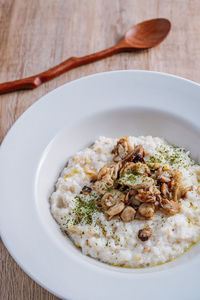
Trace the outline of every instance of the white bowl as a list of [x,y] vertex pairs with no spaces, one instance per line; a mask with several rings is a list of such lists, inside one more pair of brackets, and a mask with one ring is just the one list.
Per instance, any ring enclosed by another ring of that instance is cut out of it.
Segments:
[[160,73],[141,71],[117,71],[89,76],[69,83],[44,96],[20,117],[9,132],[3,142],[0,151],[0,224],[1,236],[8,250],[17,262],[34,280],[54,294],[66,299],[105,299],[163,299],[199,299],[198,282],[200,264],[199,243],[181,257],[166,265],[143,269],[129,269],[110,266],[83,255],[62,233],[50,213],[48,199],[58,176],[69,156],[93,142],[99,135],[111,136],[134,135],[150,135],[163,137],[173,144],[184,147],[192,152],[192,156],[200,162],[200,120],[199,116],[200,108],[200,86],[190,81],[170,75]]

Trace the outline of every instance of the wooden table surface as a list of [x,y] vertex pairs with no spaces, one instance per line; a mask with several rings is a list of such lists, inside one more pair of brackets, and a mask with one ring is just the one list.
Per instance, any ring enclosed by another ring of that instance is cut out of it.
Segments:
[[[185,77],[200,83],[200,23],[199,13],[200,9],[200,0],[81,0],[31,0],[27,1],[17,0],[0,0],[0,82],[17,79],[35,74],[59,63],[70,56],[80,56],[109,47],[119,40],[123,33],[134,24],[143,20],[159,17],[166,17],[172,22],[172,31],[166,40],[156,48],[135,54],[131,53],[120,54],[92,64],[70,71],[32,91],[24,91],[0,96],[0,142],[17,118],[32,104],[49,91],[65,83],[83,76],[99,72],[123,69],[140,69],[166,72]],[[47,292],[26,275],[11,257],[1,241],[0,244],[0,300],[57,299],[56,297]]]

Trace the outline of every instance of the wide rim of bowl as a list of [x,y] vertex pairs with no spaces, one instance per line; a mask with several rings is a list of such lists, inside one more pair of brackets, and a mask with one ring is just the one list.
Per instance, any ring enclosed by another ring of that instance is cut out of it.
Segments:
[[[1,145],[0,150],[0,162],[1,160],[2,152],[6,150],[3,149],[6,148],[7,141],[11,136],[14,132],[17,124],[23,122],[24,116],[32,113],[33,110],[41,105],[39,104],[43,102],[48,103],[48,96],[56,94],[60,90],[65,88],[71,85],[77,84],[85,80],[89,80],[95,77],[97,78],[103,76],[109,76],[113,74],[124,73],[130,73],[137,74],[135,73],[145,74],[149,74],[150,76],[154,76],[170,78],[173,80],[177,80],[180,82],[189,84],[191,87],[194,86],[200,88],[200,84],[194,82],[194,81],[170,74],[159,72],[139,70],[116,70],[118,71],[105,72],[94,74],[80,78],[71,82],[65,84],[57,88],[43,96],[36,102],[27,109],[17,120],[13,125],[6,135]],[[11,248],[9,244],[7,239],[6,232],[4,232],[4,228],[0,225],[0,230],[1,238],[8,251],[20,267],[35,281],[40,285],[50,292],[57,296],[62,298],[63,296],[53,289],[39,280],[37,276],[36,276],[30,272],[29,268],[27,268],[25,264],[16,256],[14,248]],[[2,225],[1,220],[0,223]]]

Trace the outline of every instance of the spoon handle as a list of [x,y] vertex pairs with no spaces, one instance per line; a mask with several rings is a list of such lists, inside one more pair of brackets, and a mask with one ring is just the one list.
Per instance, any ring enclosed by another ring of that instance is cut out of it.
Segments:
[[36,88],[41,85],[41,84],[50,80],[69,70],[79,66],[93,62],[126,50],[124,47],[122,47],[120,43],[116,45],[107,49],[88,55],[81,57],[72,57],[64,61],[58,65],[48,70],[30,77],[25,78],[14,81],[7,82],[3,83],[0,84],[0,94],[2,94],[19,90],[32,89]]

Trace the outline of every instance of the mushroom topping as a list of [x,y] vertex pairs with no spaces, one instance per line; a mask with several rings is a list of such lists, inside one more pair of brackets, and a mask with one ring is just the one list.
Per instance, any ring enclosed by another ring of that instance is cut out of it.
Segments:
[[176,202],[174,201],[170,201],[167,199],[162,199],[160,206],[161,204],[161,211],[167,215],[170,216],[174,215],[180,212],[181,208],[181,203]]
[[175,202],[180,199],[181,195],[181,177],[182,177],[180,173],[179,172],[175,172],[174,176],[170,184],[171,185],[171,189],[173,193],[173,199]]
[[193,190],[193,186],[191,186],[184,188],[181,192],[181,198],[185,198],[188,191],[189,191]]
[[100,196],[103,196],[105,192],[106,192],[108,188],[107,184],[103,181],[96,181],[95,183],[94,181],[93,188]]
[[142,216],[144,216],[144,217],[149,219],[150,218],[153,216],[155,208],[154,204],[150,203],[144,203],[140,205],[138,209],[139,214]]
[[116,204],[108,209],[106,212],[110,217],[109,219],[113,218],[112,217],[121,213],[125,206],[126,205],[122,202],[120,202]]
[[91,193],[92,189],[90,187],[86,186],[85,185],[82,189],[81,193],[84,195],[89,195],[87,194]]
[[121,169],[120,172],[120,176],[122,176],[122,175],[127,173],[131,173],[135,175],[143,175],[148,176],[146,175],[150,174],[150,171],[147,165],[143,163],[137,162],[139,163],[128,162],[127,161]]
[[144,228],[139,230],[138,234],[138,238],[142,241],[143,241],[143,242],[148,240],[151,236],[152,235],[152,231],[150,227],[148,226],[144,227]]
[[140,215],[139,211],[137,209],[135,216],[135,218],[133,219],[138,220],[148,220],[148,218],[143,217],[145,216]]
[[155,203],[156,199],[156,192],[155,194],[149,189],[140,189],[139,188],[138,193],[135,197],[135,199],[141,201],[139,202],[151,203]]
[[121,192],[118,190],[112,190],[112,192],[108,192],[104,194],[101,200],[101,203],[102,205],[105,209],[106,210],[118,203],[123,202],[124,202],[125,198],[125,195]]
[[97,176],[97,180],[100,181],[105,181],[108,186],[112,186],[115,180],[117,179],[119,170],[120,170],[121,165],[120,161],[119,163],[110,165],[106,165],[101,168]]
[[115,205],[116,204],[116,200],[111,193],[106,193],[102,198],[102,205],[107,209]]
[[162,183],[169,183],[171,181],[171,177],[169,173],[167,172],[163,172],[161,168],[160,168],[157,175],[157,180],[161,182]]
[[151,187],[154,183],[153,179],[149,177],[143,175],[139,175],[129,174],[131,175],[126,175],[121,177],[118,182],[124,187],[127,186],[128,188],[137,190],[140,189],[145,189],[145,190]]
[[142,163],[139,163],[127,162],[120,171],[119,176],[118,183],[124,186],[127,186],[132,189],[146,188],[152,186],[150,185],[154,185],[154,179],[149,176],[148,177],[149,170],[148,166]]
[[132,198],[130,202],[130,205],[136,209],[140,206],[141,202],[135,198]]
[[133,151],[132,151],[124,158],[123,163],[128,162],[133,162],[135,163],[140,162],[144,163],[145,162],[144,159],[144,150],[142,146],[143,145],[139,145],[135,147]]
[[108,169],[107,165],[104,165],[99,171],[99,172],[97,176],[97,180],[102,180],[100,179],[104,178],[108,171]]
[[[181,173],[173,170],[168,164],[145,162],[144,157],[144,149],[140,144],[133,149],[131,149],[127,137],[122,137],[112,151],[114,155],[113,159],[115,163],[103,166],[98,173],[96,182],[95,180],[91,187],[84,186],[81,193],[86,196],[94,190],[97,194],[98,204],[101,209],[107,215],[109,220],[118,215],[123,222],[129,222],[134,219],[141,220],[148,220],[152,218],[156,210],[162,211],[165,215],[170,216],[179,213],[181,209],[181,204],[177,202],[180,197],[184,198],[187,192],[193,188],[191,187],[183,188],[181,180]],[[151,235],[151,230],[148,226],[139,231],[138,237],[145,242]]]
[[126,206],[122,212],[120,216],[123,222],[129,222],[133,220],[136,212],[135,209],[130,206]]
[[131,202],[135,199],[135,195],[137,194],[137,191],[135,190],[129,190],[125,197],[125,198],[124,202],[127,204],[133,203]]
[[112,186],[113,184],[112,173],[113,173],[111,169],[106,165],[105,166],[101,168],[97,176],[97,180],[100,181],[104,181],[107,185],[108,186]]
[[131,147],[128,141],[127,137],[122,137],[117,143],[117,144],[114,148],[111,153],[115,155],[114,156],[113,160],[116,162],[120,161],[125,158],[127,154],[131,151]]
[[170,192],[169,193],[168,185],[166,183],[162,183],[161,187],[161,191],[162,195],[166,198],[171,198],[172,196]]
[[123,166],[120,171],[120,176],[121,176],[125,173],[137,172],[136,171],[137,166],[135,166],[135,163],[131,162],[130,162],[126,162]]
[[123,164],[127,162],[133,162],[133,160],[135,156],[135,150],[133,150],[127,154],[123,160]]
[[135,163],[141,161],[139,162],[144,162],[144,157],[143,159],[144,155],[144,150],[142,146],[143,145],[137,145],[139,146],[135,147],[134,151],[136,152],[134,154],[135,156],[133,160]]

